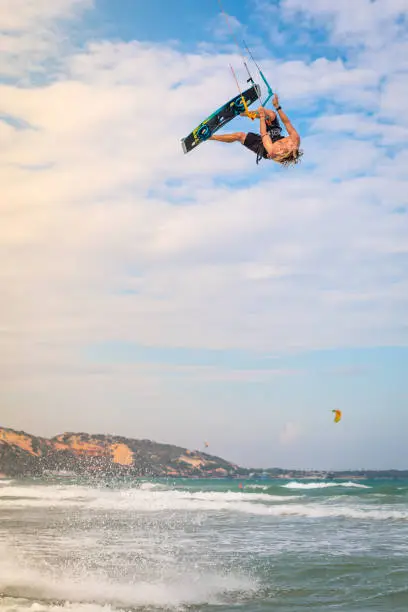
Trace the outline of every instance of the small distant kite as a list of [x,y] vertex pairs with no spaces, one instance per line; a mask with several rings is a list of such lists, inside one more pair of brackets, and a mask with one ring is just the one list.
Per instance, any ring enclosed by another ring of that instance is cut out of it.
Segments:
[[209,444],[206,440],[204,443],[205,448],[208,448],[209,446]]
[[334,413],[334,422],[337,423],[341,420],[342,416],[342,411],[337,409],[333,410],[330,412]]

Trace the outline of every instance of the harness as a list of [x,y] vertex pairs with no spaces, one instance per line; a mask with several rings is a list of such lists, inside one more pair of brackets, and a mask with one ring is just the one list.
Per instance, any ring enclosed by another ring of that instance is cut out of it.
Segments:
[[[273,143],[284,138],[281,133],[282,132],[282,128],[280,124],[277,115],[274,120],[270,123],[266,125],[267,129],[267,133],[270,137]],[[265,148],[262,139],[259,145],[256,158],[256,163],[259,164],[259,161],[264,158],[267,158],[267,152]]]

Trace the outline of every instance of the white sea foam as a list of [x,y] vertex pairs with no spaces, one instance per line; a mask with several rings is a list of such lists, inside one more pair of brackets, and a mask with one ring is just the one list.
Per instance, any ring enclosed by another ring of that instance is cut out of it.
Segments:
[[69,602],[65,602],[61,604],[54,605],[43,602],[34,602],[21,598],[12,598],[4,597],[0,602],[0,612],[21,612],[25,610],[32,612],[128,612],[121,608],[113,607],[109,605],[97,604],[81,604]]
[[89,508],[107,510],[112,509],[150,511],[175,510],[186,510],[215,511],[228,510],[235,503],[247,504],[251,502],[262,503],[279,503],[299,499],[299,496],[275,496],[262,493],[234,492],[193,492],[170,489],[159,490],[148,488],[135,488],[122,490],[98,489],[74,486],[66,487],[60,486],[56,487],[46,486],[29,487],[17,486],[4,492],[0,490],[0,497],[3,506],[26,507],[34,507],[85,506]]
[[324,482],[326,481],[306,482],[308,483],[294,481],[282,485],[284,488],[298,490],[305,490],[320,489],[341,487],[348,488],[352,488],[369,489],[373,487],[350,481],[346,482]]
[[143,482],[141,483],[139,488],[142,490],[167,490],[168,486],[159,483],[155,483],[147,481],[148,482]]
[[388,508],[377,509],[342,506],[329,506],[321,504],[308,504],[306,505],[300,505],[276,506],[262,509],[265,511],[261,513],[257,507],[252,509],[253,514],[259,514],[275,516],[296,516],[320,519],[331,518],[346,518],[358,520],[395,520],[408,521],[408,511],[401,511]]
[[[339,505],[336,498],[336,504],[321,503],[308,501],[303,504],[298,503],[301,496],[275,496],[262,493],[230,492],[192,492],[176,490],[152,490],[134,489],[120,490],[92,489],[84,487],[26,487],[18,486],[0,490],[1,507],[81,507],[90,511],[94,510],[149,513],[172,511],[237,513],[253,515],[277,517],[294,516],[313,518],[323,518],[338,517],[362,520],[408,520],[408,511],[397,510],[384,506],[375,509],[371,507]],[[340,486],[347,486],[349,483],[341,483]],[[308,483],[312,485],[321,483]]]
[[[79,577],[70,575],[68,571],[51,567],[47,572],[40,571],[9,559],[0,560],[0,594],[9,601],[9,609],[0,602],[0,609],[21,610],[23,600],[30,604],[29,609],[34,611],[51,610],[80,610],[84,612],[115,609],[132,608],[139,606],[157,607],[161,609],[178,608],[185,605],[219,604],[225,595],[233,593],[252,593],[258,588],[257,582],[239,573],[222,574],[206,571],[201,573],[190,568],[181,568],[168,566],[160,572],[160,576],[149,580],[142,580],[136,577],[125,582],[113,582],[104,572],[83,574]],[[19,600],[19,606],[15,607]]]

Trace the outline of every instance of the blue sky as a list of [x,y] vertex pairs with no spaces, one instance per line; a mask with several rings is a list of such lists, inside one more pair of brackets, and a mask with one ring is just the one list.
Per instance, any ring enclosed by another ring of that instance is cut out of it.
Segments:
[[[46,435],[71,430],[114,433],[197,447],[207,438],[214,453],[246,465],[328,468],[407,468],[405,432],[408,421],[408,241],[407,136],[408,68],[407,1],[327,0],[222,0],[236,37],[248,42],[302,137],[304,162],[290,171],[265,161],[257,166],[253,155],[238,144],[207,143],[185,157],[179,140],[237,90],[227,64],[232,63],[245,87],[245,72],[217,1],[62,0],[20,1],[0,6],[0,38],[5,52],[0,62],[0,173],[5,196],[1,203],[2,313],[0,331],[0,424]],[[238,118],[223,130],[258,130],[257,124]],[[339,425],[332,424],[332,408],[342,408],[345,417]]]

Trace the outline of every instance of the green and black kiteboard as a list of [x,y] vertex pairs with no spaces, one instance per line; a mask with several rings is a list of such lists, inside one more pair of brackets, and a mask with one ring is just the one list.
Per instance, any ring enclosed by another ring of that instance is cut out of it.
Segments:
[[260,89],[259,85],[255,84],[241,94],[239,94],[226,103],[206,119],[194,130],[186,137],[181,140],[183,151],[187,153],[197,147],[200,143],[205,141],[224,125],[241,113],[246,111],[243,102],[242,97],[244,97],[247,107],[260,98]]

